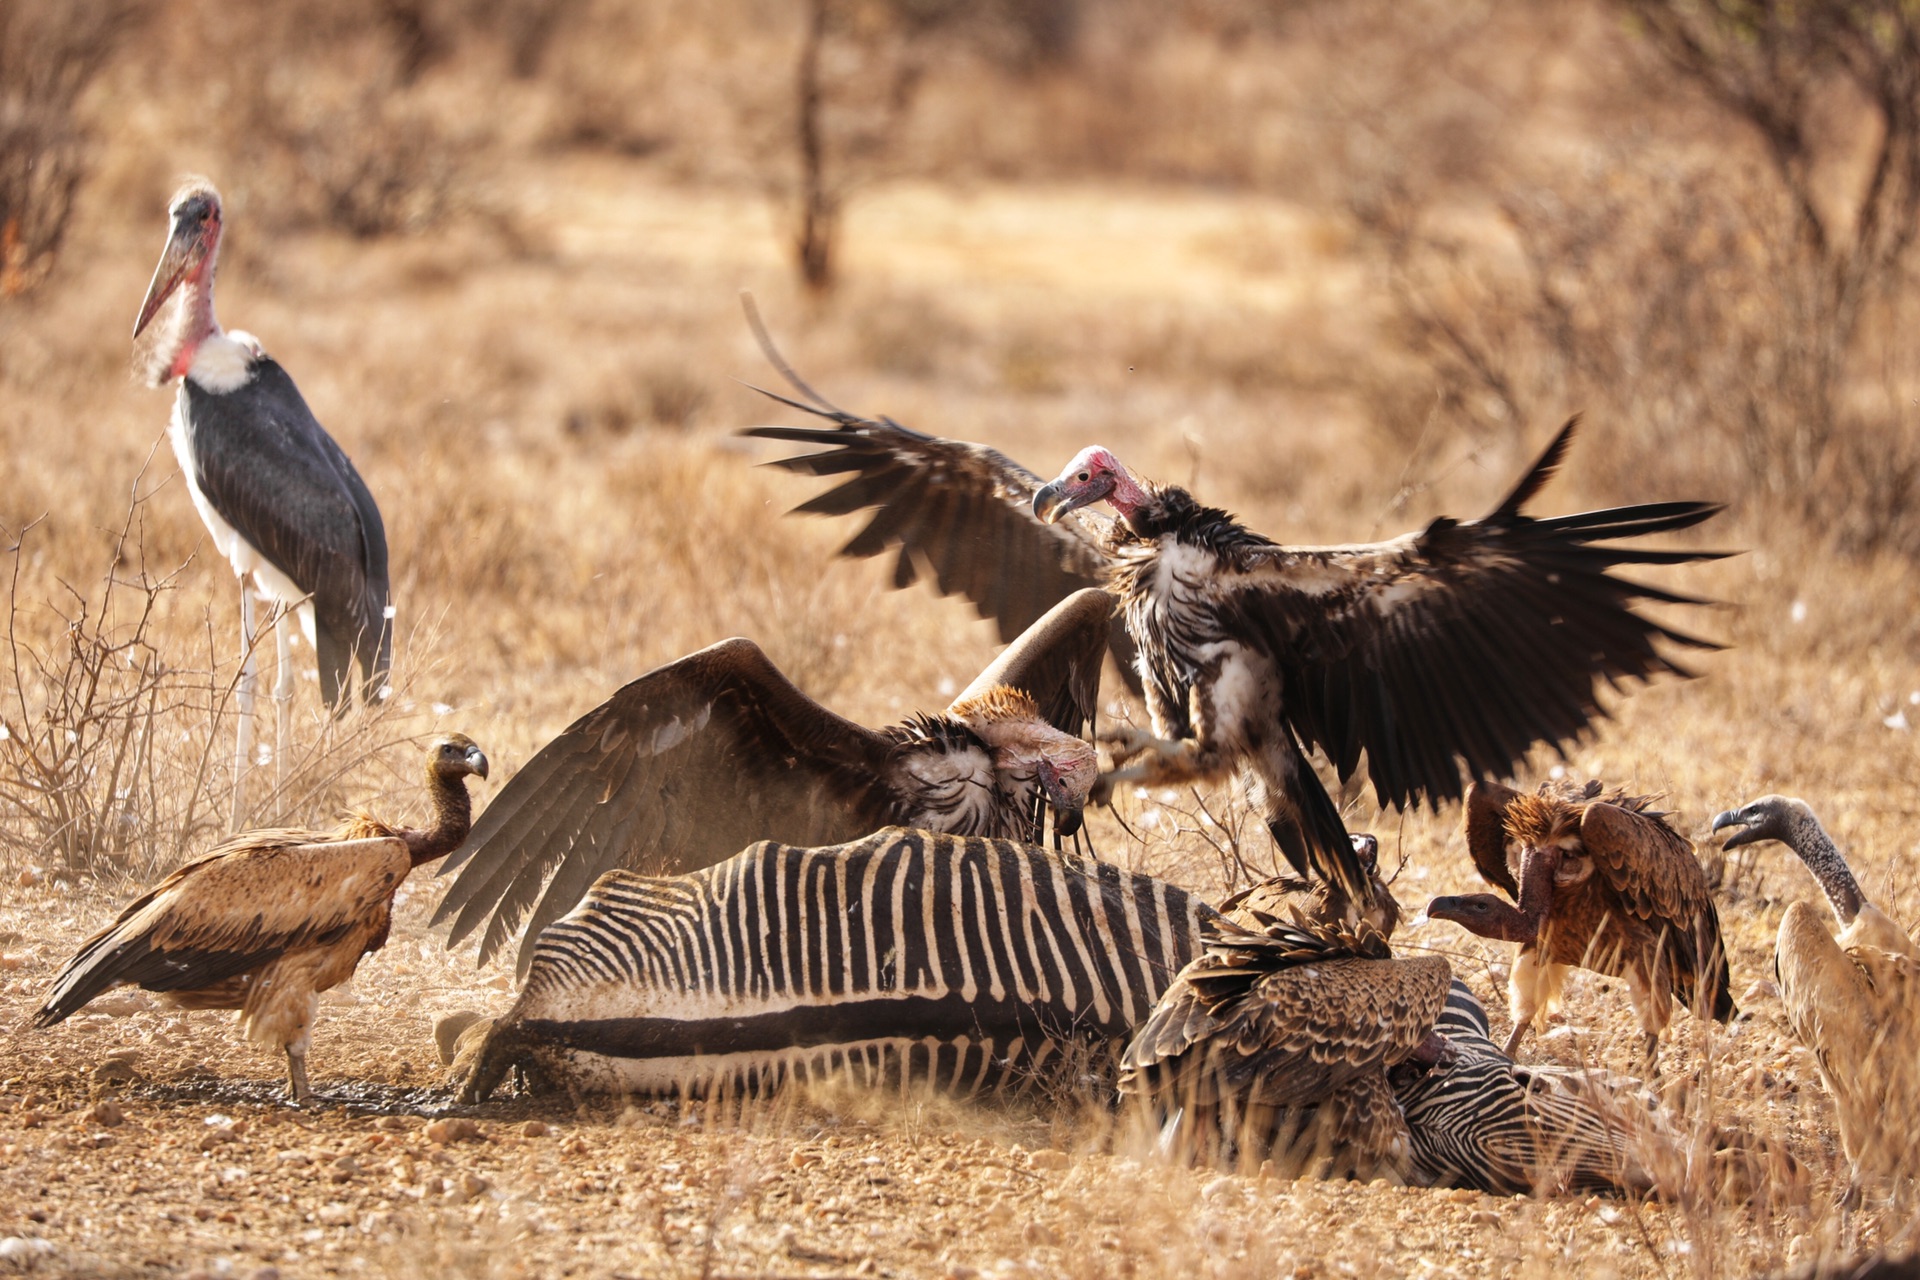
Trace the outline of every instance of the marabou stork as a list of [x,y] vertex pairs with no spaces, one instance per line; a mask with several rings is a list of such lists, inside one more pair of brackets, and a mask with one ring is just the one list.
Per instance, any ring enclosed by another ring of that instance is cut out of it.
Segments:
[[[291,378],[250,333],[224,333],[215,317],[213,291],[223,227],[222,200],[210,181],[193,178],[169,201],[170,234],[133,329],[138,341],[170,298],[179,297],[155,337],[137,351],[137,364],[151,386],[179,383],[169,434],[193,501],[218,548],[240,578],[243,664],[237,694],[239,716],[233,815],[235,830],[244,821],[255,687],[256,598],[295,614],[317,656],[322,696],[337,712],[345,709],[352,665],[359,660],[362,698],[373,699],[385,687],[391,659],[391,616],[387,543],[379,508],[351,462],[313,415]],[[276,768],[281,768],[287,747],[293,682],[289,631],[276,620]]]

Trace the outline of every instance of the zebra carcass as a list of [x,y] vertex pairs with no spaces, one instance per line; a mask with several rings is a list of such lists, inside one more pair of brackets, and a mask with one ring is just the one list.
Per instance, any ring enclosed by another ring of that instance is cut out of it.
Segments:
[[601,878],[580,905],[540,934],[526,984],[513,1008],[487,1030],[462,1087],[465,1101],[484,1101],[510,1070],[521,1066],[575,1093],[701,1093],[844,1073],[868,1082],[923,1081],[965,1095],[1087,1076],[1094,1055],[1115,1051],[1197,949],[1199,925],[1213,910],[1174,885],[1107,864],[1008,841],[887,828],[856,842],[811,849],[761,841],[720,864],[687,875],[660,879],[616,871]]

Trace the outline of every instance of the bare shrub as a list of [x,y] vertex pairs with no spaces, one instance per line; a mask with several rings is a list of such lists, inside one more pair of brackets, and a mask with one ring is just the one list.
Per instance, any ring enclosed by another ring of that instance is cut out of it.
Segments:
[[14,0],[0,10],[0,298],[26,293],[48,273],[63,241],[76,194],[88,169],[88,142],[74,115],[78,99],[146,14],[145,0]]
[[[192,651],[182,654],[183,633],[168,627],[165,616],[186,564],[156,570],[146,562],[144,495],[136,495],[112,538],[108,565],[95,586],[84,590],[64,583],[59,598],[37,603],[22,597],[23,567],[36,526],[1,532],[10,559],[0,731],[0,861],[43,865],[99,879],[146,881],[224,833],[232,784],[233,705],[242,654],[222,655],[211,623],[190,632]],[[339,721],[321,714],[316,729],[270,772],[278,780],[251,804],[251,817],[265,825],[323,824],[350,803],[365,804],[368,791],[412,790],[412,771],[395,774],[385,763],[395,749],[418,739],[404,683],[392,697]]]

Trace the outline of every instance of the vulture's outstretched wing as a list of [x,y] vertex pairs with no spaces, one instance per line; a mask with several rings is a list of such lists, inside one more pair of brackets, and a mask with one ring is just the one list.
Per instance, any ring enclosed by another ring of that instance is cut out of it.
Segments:
[[1089,738],[1094,724],[1103,659],[1112,635],[1123,630],[1114,622],[1115,598],[1101,588],[1084,588],[1056,604],[1016,639],[955,698],[954,706],[1003,684],[1032,696],[1046,720],[1060,731]]
[[1564,744],[1606,714],[1597,697],[1597,683],[1692,673],[1659,650],[1657,640],[1704,651],[1720,648],[1634,613],[1635,601],[1696,604],[1702,601],[1611,575],[1617,565],[1670,565],[1717,558],[1723,553],[1596,545],[1693,527],[1721,509],[1715,504],[1672,501],[1539,519],[1520,514],[1520,506],[1546,482],[1566,449],[1576,420],[1570,421],[1506,500],[1480,521],[1435,520],[1422,532],[1379,544],[1321,548],[1274,547],[1242,550],[1237,571],[1220,574],[1212,589],[1224,614],[1239,615],[1282,670],[1284,716],[1303,740],[1324,750],[1344,782],[1356,772],[1363,752],[1376,795],[1384,806],[1461,797],[1463,764],[1473,777],[1508,774],[1537,742]]
[[[1729,975],[1715,904],[1704,872],[1689,841],[1657,815],[1641,811],[1640,806],[1629,803],[1594,803],[1585,808],[1580,825],[1581,841],[1597,873],[1613,891],[1623,910],[1646,922],[1661,939],[1665,962],[1671,966],[1677,990],[1690,1006],[1698,1004],[1722,1021],[1734,1014]],[[1697,1000],[1700,982],[1706,982],[1708,999]]]
[[90,938],[58,974],[43,1006],[35,1015],[35,1026],[53,1026],[113,986],[130,983],[155,992],[198,990],[251,971],[298,947],[331,945],[387,904],[412,866],[405,842],[396,838],[308,842],[313,833],[248,832],[178,871],[125,909],[111,926]]
[[891,747],[887,737],[828,711],[788,680],[753,642],[735,637],[663,666],[625,686],[540,749],[496,797],[442,871],[459,873],[435,913],[435,923],[452,919],[451,946],[487,922],[480,957],[488,960],[526,923],[517,968],[524,975],[539,931],[574,906],[601,874],[617,869],[668,876],[702,868],[761,838],[810,847],[855,839],[896,819],[884,769]]
[[[1034,518],[1031,500],[1045,480],[990,447],[919,433],[889,418],[867,419],[842,411],[819,396],[781,359],[750,309],[749,317],[768,357],[804,400],[756,388],[774,400],[837,424],[830,428],[767,426],[749,428],[740,434],[816,447],[818,451],[766,464],[802,474],[847,479],[795,509],[796,513],[842,516],[872,508],[872,518],[842,549],[840,554],[866,559],[895,549],[894,588],[903,588],[918,580],[922,567],[930,568],[941,595],[964,594],[984,617],[995,620],[1002,641],[1011,642],[1062,599],[1078,589],[1105,585],[1109,560],[1103,548],[1112,521],[1086,510],[1073,512],[1053,526]],[[1107,643],[1130,686],[1139,691],[1132,643],[1122,627],[1113,627]]]
[[313,599],[323,698],[336,704],[354,659],[362,664],[364,699],[376,697],[391,661],[391,622],[385,614],[390,598],[388,547],[381,514],[368,488],[343,451],[312,414],[289,374],[269,356],[258,356],[250,364],[251,379],[237,390],[222,394],[209,393],[190,378],[183,381],[197,488],[222,519]]

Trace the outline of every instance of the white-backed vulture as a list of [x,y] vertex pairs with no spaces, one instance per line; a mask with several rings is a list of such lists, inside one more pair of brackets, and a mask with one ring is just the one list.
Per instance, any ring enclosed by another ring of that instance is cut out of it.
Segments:
[[1530,1024],[1558,1002],[1568,967],[1582,967],[1625,980],[1652,1059],[1676,998],[1696,1014],[1726,1021],[1736,1014],[1718,919],[1706,878],[1689,842],[1650,807],[1653,797],[1630,797],[1593,783],[1547,783],[1532,795],[1487,782],[1468,789],[1463,826],[1470,853],[1483,878],[1505,892],[1517,907],[1490,893],[1436,898],[1425,909],[1429,918],[1455,921],[1478,935],[1520,944],[1508,981],[1513,1028],[1504,1050],[1511,1057]]
[[808,848],[851,841],[889,824],[1039,843],[1051,807],[1057,834],[1072,835],[1097,772],[1097,753],[1081,735],[1091,726],[1113,603],[1107,592],[1091,588],[1062,601],[1037,621],[943,711],[875,730],[840,717],[804,694],[750,640],[731,639],[663,666],[628,684],[540,749],[502,790],[442,874],[457,873],[434,918],[453,921],[449,946],[486,924],[480,955],[486,961],[522,930],[517,969],[525,975],[539,931],[575,906],[599,876],[618,869],[656,877],[698,871],[763,838]]
[[1809,806],[1799,799],[1770,795],[1714,817],[1713,831],[1739,827],[1723,844],[1727,849],[1772,838],[1789,846],[1807,866],[1828,897],[1839,932],[1836,938],[1813,906],[1799,901],[1789,906],[1778,929],[1775,964],[1782,1001],[1795,1036],[1815,1054],[1821,1078],[1834,1099],[1842,1144],[1853,1170],[1850,1193],[1857,1195],[1868,1179],[1920,1169],[1920,945],[1867,899],[1842,855]]
[[467,738],[458,734],[436,739],[426,753],[426,775],[434,816],[427,828],[396,828],[366,814],[354,814],[335,832],[270,828],[242,833],[178,870],[126,908],[111,926],[90,938],[61,970],[34,1021],[36,1028],[53,1026],[114,986],[129,984],[162,994],[170,1004],[187,1009],[236,1009],[249,1039],[285,1050],[292,1100],[304,1103],[312,1094],[305,1062],[320,993],[350,978],[362,956],[383,947],[389,934],[393,896],[412,869],[452,852],[469,830],[471,806],[464,778],[488,775],[487,757]]
[[[1596,686],[1688,672],[1658,646],[1718,648],[1635,613],[1636,601],[1689,604],[1698,600],[1612,575],[1618,565],[1673,565],[1712,557],[1712,553],[1602,545],[1696,526],[1721,508],[1706,502],[1664,502],[1541,519],[1521,513],[1562,462],[1575,426],[1570,420],[1508,495],[1480,520],[1435,519],[1424,530],[1379,544],[1292,548],[1260,536],[1179,488],[1138,480],[1104,447],[1086,448],[1050,483],[992,450],[912,432],[888,419],[858,419],[824,402],[769,352],[806,401],[774,398],[835,421],[834,428],[755,427],[745,434],[821,447],[778,465],[845,481],[801,509],[834,514],[877,509],[846,552],[862,556],[898,545],[903,566],[920,557],[935,567],[941,589],[965,591],[984,612],[1019,618],[1071,583],[1105,577],[1120,598],[1155,733],[1126,728],[1108,736],[1126,765],[1103,777],[1096,800],[1120,782],[1171,786],[1237,774],[1259,783],[1271,833],[1296,870],[1339,880],[1356,903],[1366,888],[1338,810],[1308,764],[1307,752],[1323,749],[1343,783],[1365,765],[1383,806],[1459,798],[1464,777],[1507,774],[1536,742],[1566,743],[1601,713]],[[1083,509],[1102,501],[1120,514],[1112,523]]]

